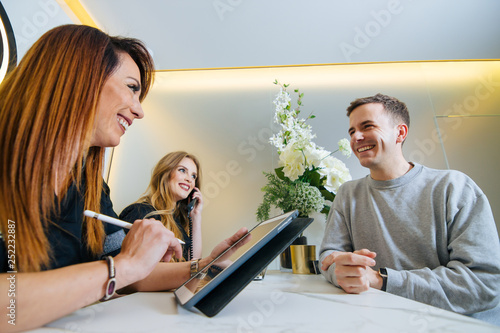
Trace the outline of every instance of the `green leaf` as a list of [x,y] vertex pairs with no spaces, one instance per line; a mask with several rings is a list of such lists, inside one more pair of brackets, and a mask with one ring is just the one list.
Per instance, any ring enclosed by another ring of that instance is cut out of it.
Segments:
[[320,190],[321,193],[325,199],[326,200],[333,201],[335,198],[335,194],[334,194],[327,190],[323,187],[321,187]]
[[311,172],[309,176],[309,182],[312,186],[320,188],[320,181],[321,177],[319,173],[317,172]]
[[308,118],[313,119],[317,116],[313,115],[312,115]]
[[321,212],[322,213],[328,215],[331,207],[327,205],[325,205]]
[[284,173],[283,171],[284,167],[279,167],[281,168],[276,168],[275,171],[276,174],[279,179],[283,180],[287,180],[287,178]]

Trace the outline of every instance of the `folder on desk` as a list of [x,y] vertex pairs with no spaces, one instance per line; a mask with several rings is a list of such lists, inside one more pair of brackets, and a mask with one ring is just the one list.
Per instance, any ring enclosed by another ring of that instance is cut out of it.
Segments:
[[174,292],[177,302],[185,308],[195,307],[208,317],[213,317],[218,313],[262,271],[271,263],[273,259],[286,249],[293,241],[314,220],[310,218],[298,218],[298,211],[292,211],[259,223],[249,231],[250,240],[230,255],[229,259],[225,258],[222,262],[220,258],[232,251],[232,247],[238,247],[238,242],[226,250],[217,258],[186,282]]

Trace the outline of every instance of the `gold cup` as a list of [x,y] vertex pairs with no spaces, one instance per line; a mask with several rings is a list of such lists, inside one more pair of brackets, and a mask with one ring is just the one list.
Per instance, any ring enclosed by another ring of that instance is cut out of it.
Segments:
[[292,270],[294,274],[312,274],[313,272],[311,271],[312,261],[316,260],[316,249],[315,245],[291,245],[290,248],[291,252]]

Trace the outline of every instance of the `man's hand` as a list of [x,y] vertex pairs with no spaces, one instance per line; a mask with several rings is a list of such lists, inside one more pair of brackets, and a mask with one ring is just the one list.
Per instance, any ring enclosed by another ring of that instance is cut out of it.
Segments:
[[376,257],[376,253],[365,249],[352,252],[334,252],[325,258],[322,263],[322,270],[326,271],[335,262],[335,273],[337,281],[341,288],[348,293],[360,293],[367,290],[371,287],[381,289],[382,283],[382,279],[377,272],[372,269],[371,266],[375,266],[376,263],[374,259]]

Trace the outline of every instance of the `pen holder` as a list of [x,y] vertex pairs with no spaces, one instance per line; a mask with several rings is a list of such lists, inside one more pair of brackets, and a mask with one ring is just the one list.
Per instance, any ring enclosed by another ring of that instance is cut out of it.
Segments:
[[313,266],[313,263],[316,259],[316,249],[315,245],[291,245],[290,248],[291,254],[292,270],[294,274],[315,274]]

